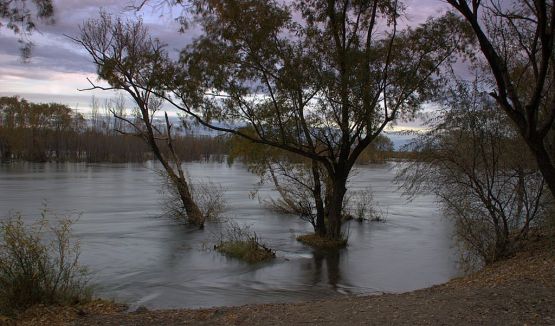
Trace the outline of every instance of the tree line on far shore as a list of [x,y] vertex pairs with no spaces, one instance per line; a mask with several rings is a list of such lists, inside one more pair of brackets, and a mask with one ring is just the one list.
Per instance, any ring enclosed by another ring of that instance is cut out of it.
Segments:
[[[0,162],[16,161],[45,162],[87,162],[91,163],[102,162],[118,163],[131,162],[142,162],[154,159],[151,148],[135,135],[127,131],[128,126],[110,112],[111,108],[107,107],[100,109],[98,103],[94,101],[89,118],[65,105],[57,103],[34,103],[17,96],[0,98]],[[179,126],[174,142],[179,157],[185,162],[214,160],[222,161],[231,153],[240,150],[236,141],[230,141],[228,136],[196,135],[187,131],[187,126]],[[391,158],[409,157],[410,153],[395,153],[393,142],[386,136],[381,136],[379,141],[361,155],[360,164],[379,163]],[[119,114],[124,114],[120,103],[119,108]],[[235,155],[240,161],[244,158]],[[121,131],[127,130],[126,134]]]
[[[131,162],[142,162],[153,159],[151,150],[142,140],[129,134],[122,134],[117,131],[120,126],[119,121],[107,112],[102,112],[94,104],[90,119],[86,118],[83,114],[76,112],[66,105],[55,103],[41,104],[29,102],[19,97],[0,97],[0,161],[21,160],[35,162],[46,162],[50,161],[63,162],[110,162],[114,163]],[[176,135],[175,144],[180,157],[185,161],[222,160],[227,152],[227,140],[221,137],[186,134]]]

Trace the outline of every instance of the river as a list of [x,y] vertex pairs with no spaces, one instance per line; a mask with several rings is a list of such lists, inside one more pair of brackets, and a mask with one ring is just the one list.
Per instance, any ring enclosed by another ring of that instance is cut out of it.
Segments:
[[[282,215],[271,211],[249,196],[259,180],[238,163],[232,166],[218,163],[187,163],[186,167],[193,179],[220,183],[225,190],[227,205],[224,215],[242,225],[249,225],[268,246],[276,250],[277,258],[271,262],[251,265],[223,256],[211,249],[222,227],[222,223],[208,223],[204,230],[198,230],[161,215],[160,179],[156,172],[157,164],[139,164],[13,163],[0,165],[0,217],[5,218],[12,212],[20,212],[27,218],[38,215],[44,203],[58,214],[82,214],[74,226],[74,234],[81,244],[81,263],[89,267],[97,295],[128,303],[133,308],[142,305],[151,308],[186,308],[323,299],[349,294],[366,294],[388,292],[404,292],[444,282],[458,274],[456,259],[457,255],[451,236],[452,224],[441,215],[433,195],[420,195],[410,202],[403,198],[392,180],[395,173],[394,163],[358,167],[350,182],[350,189],[363,189],[371,185],[375,199],[386,218],[385,222],[348,222],[344,227],[349,236],[349,247],[333,254],[321,254],[297,242],[295,236],[312,231],[310,225],[293,216]],[[274,193],[264,185],[257,194],[263,198]]]

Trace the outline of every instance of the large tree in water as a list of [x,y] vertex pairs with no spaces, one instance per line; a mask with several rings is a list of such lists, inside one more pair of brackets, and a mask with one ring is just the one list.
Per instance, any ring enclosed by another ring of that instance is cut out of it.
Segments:
[[[114,90],[125,92],[132,98],[136,105],[136,119],[131,119],[113,110],[111,112],[115,118],[126,124],[132,130],[132,134],[142,139],[150,148],[157,159],[162,165],[169,182],[169,186],[179,199],[182,205],[178,211],[183,213],[189,223],[203,227],[206,217],[197,204],[182,166],[182,161],[178,155],[173,142],[174,135],[172,131],[172,126],[165,112],[165,125],[156,124],[156,114],[163,102],[157,96],[156,90],[159,80],[164,79],[162,75],[169,60],[162,44],[156,39],[151,38],[146,28],[141,21],[124,21],[102,12],[99,19],[93,19],[86,22],[81,27],[81,36],[72,39],[81,45],[89,54],[96,66],[99,78],[109,83],[110,87],[98,86],[91,81],[91,89]],[[115,130],[121,133],[128,134],[125,130]]]
[[205,33],[181,53],[181,58],[163,84],[166,98],[181,110],[195,117],[203,125],[240,136],[256,143],[272,146],[306,157],[313,162],[313,173],[318,173],[318,166],[325,168],[327,191],[324,202],[316,203],[318,233],[335,239],[341,237],[341,213],[349,175],[358,157],[390,123],[401,117],[410,117],[422,104],[433,96],[439,80],[435,74],[441,64],[450,58],[461,42],[454,36],[459,21],[451,14],[414,28],[399,28],[404,7],[400,1],[325,1],[321,0],[282,2],[267,0],[242,0],[228,1],[208,0],[196,2],[197,13]]

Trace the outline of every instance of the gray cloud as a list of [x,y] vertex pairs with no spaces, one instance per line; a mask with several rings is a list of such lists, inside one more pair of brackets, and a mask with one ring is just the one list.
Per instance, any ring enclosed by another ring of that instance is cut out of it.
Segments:
[[[88,57],[84,53],[80,53],[69,44],[69,40],[65,40],[61,44],[43,44],[43,42],[33,48],[33,56],[29,63],[23,63],[19,56],[19,44],[15,37],[0,35],[0,54],[5,55],[0,68],[0,76],[3,76],[7,70],[13,71],[17,70],[17,76],[29,78],[33,79],[38,78],[42,78],[44,74],[49,74],[53,72],[95,73],[95,68]],[[63,43],[68,43],[65,47]]]
[[[87,75],[94,74],[95,68],[88,56],[78,45],[64,35],[78,36],[80,26],[85,20],[97,17],[101,9],[118,16],[126,16],[133,19],[141,15],[153,35],[168,45],[168,50],[173,56],[199,34],[199,30],[193,30],[183,34],[178,33],[179,24],[174,19],[182,13],[178,9],[172,10],[167,8],[161,11],[146,7],[140,14],[128,9],[130,5],[138,0],[131,0],[115,1],[111,0],[55,0],[55,24],[39,24],[39,33],[35,33],[32,37],[32,41],[36,44],[31,62],[24,65],[19,58],[17,38],[5,30],[0,30],[0,81],[5,87],[9,83],[7,77],[15,77],[31,80],[52,80],[54,75],[61,73],[73,73]],[[436,15],[445,10],[445,3],[440,0],[407,0],[406,24],[417,24],[422,22],[430,16]],[[1,91],[10,91],[5,89]],[[45,90],[36,90],[40,92]]]

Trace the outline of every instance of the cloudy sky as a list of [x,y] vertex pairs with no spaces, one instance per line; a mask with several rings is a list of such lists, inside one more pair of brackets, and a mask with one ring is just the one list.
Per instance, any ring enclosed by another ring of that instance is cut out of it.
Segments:
[[[97,17],[101,9],[116,15],[141,16],[154,35],[168,44],[168,50],[177,51],[190,41],[194,35],[177,33],[179,26],[174,20],[180,11],[171,12],[167,9],[163,11],[145,8],[139,13],[129,10],[130,0],[54,0],[55,12],[55,23],[51,25],[39,24],[40,33],[32,34],[32,40],[35,45],[30,63],[22,63],[16,36],[6,29],[0,29],[0,96],[8,96],[19,95],[32,101],[41,102],[58,102],[66,104],[77,110],[86,111],[90,106],[92,96],[108,98],[114,95],[103,92],[83,92],[78,90],[88,87],[87,77],[95,80],[95,69],[86,53],[65,35],[77,36],[79,25],[87,19]],[[446,6],[441,0],[406,0],[408,6],[406,24],[416,24],[445,10]]]

